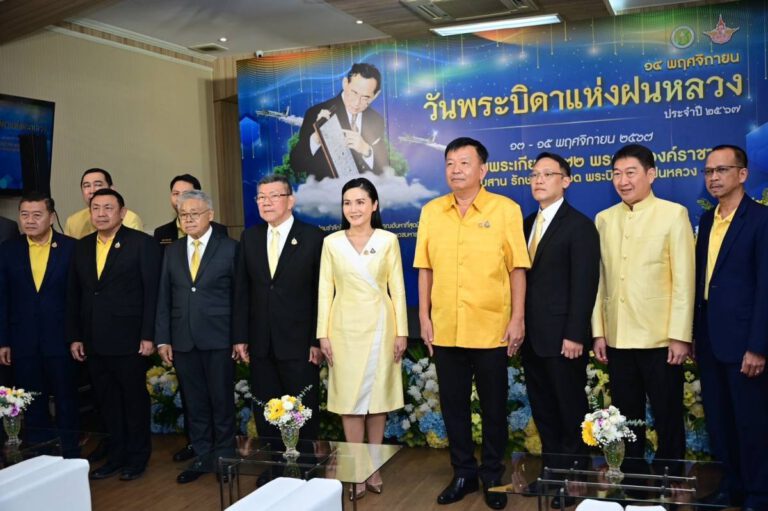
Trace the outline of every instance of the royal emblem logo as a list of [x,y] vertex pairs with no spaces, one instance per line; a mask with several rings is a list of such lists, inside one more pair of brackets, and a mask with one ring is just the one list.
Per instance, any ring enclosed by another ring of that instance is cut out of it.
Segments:
[[734,28],[728,27],[723,19],[722,15],[720,15],[719,20],[716,26],[713,30],[703,33],[710,38],[713,43],[718,44],[724,44],[731,40],[734,33],[739,30],[739,27]]

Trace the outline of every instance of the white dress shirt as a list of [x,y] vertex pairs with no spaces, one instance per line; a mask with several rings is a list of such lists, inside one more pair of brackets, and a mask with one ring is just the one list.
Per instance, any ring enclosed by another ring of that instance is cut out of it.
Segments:
[[267,232],[266,248],[268,253],[273,234],[273,229],[276,229],[279,233],[278,259],[287,241],[291,229],[294,223],[294,218],[292,214],[288,219],[276,227],[268,225]]
[[[565,199],[562,196],[561,198],[542,210],[538,210],[541,212],[543,223],[541,232],[542,239],[548,227]],[[534,221],[528,241],[528,246],[530,249],[531,242],[535,235],[537,227]]]

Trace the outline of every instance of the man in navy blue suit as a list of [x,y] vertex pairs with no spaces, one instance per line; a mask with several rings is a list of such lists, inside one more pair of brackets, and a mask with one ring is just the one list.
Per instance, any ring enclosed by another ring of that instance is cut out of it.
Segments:
[[700,368],[704,409],[714,455],[724,466],[724,476],[718,491],[706,499],[710,502],[730,506],[742,505],[742,510],[768,510],[768,378],[765,373],[766,355],[768,351],[768,209],[753,200],[745,193],[744,186],[748,174],[746,153],[737,146],[723,145],[713,148],[706,161],[704,172],[707,190],[718,202],[718,206],[702,215],[696,248],[696,311],[694,328],[696,356]]
[[79,424],[74,364],[69,354],[69,347],[65,334],[65,319],[68,273],[74,245],[73,239],[53,231],[52,226],[55,216],[53,199],[39,194],[31,194],[22,198],[19,205],[19,223],[24,234],[9,240],[0,247],[0,364],[13,367],[15,386],[39,393],[25,413],[27,439],[31,441],[42,441],[55,434],[39,430],[52,428],[48,410],[48,396],[55,396],[56,425],[59,429],[66,456],[78,456],[76,431]]

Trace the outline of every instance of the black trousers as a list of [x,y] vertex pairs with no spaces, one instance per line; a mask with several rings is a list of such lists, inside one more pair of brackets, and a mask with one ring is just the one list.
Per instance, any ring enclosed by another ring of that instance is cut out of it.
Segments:
[[[310,353],[306,353],[308,357],[299,359],[279,360],[274,357],[251,358],[250,368],[254,399],[265,403],[272,399],[286,394],[296,396],[308,386],[312,386],[310,390],[305,393],[302,403],[312,409],[313,417],[300,429],[300,438],[311,440],[317,439],[319,432],[319,368],[307,360]],[[263,414],[263,408],[254,402],[254,413],[257,430],[261,437],[280,437],[279,429],[267,422]]]
[[[608,366],[612,404],[618,408],[629,419],[645,420],[646,412],[646,395],[650,403],[658,439],[658,447],[654,459],[663,460],[682,460],[685,454],[685,438],[683,392],[684,375],[682,365],[671,365],[666,362],[668,355],[668,348],[640,349],[617,349],[608,347]],[[643,458],[646,440],[645,426],[631,428],[637,435],[636,442],[626,442],[626,457]],[[627,471],[640,472],[648,468],[643,462],[628,460]],[[682,467],[675,465],[669,467],[678,474]]]
[[181,384],[185,390],[186,405],[185,412],[185,421],[188,427],[190,440],[196,455],[210,460],[209,468],[214,469],[216,459],[220,456],[234,456],[235,442],[234,367],[231,348],[216,350],[199,350],[194,348],[188,352],[174,351],[174,364]]
[[[434,352],[438,381],[440,388],[440,402],[449,442],[450,457],[455,477],[473,478],[480,477],[484,484],[500,480],[504,472],[503,460],[508,436],[506,407],[508,397],[506,348],[476,349],[434,346]],[[473,376],[475,381],[481,407],[482,427],[482,456],[479,468],[475,457],[471,431],[471,417],[470,402]]]
[[580,425],[589,409],[585,389],[587,377],[586,370],[588,359],[588,350],[578,359],[569,359],[563,356],[541,357],[535,353],[529,342],[523,343],[522,358],[526,385],[533,417],[541,439],[544,465],[557,468],[571,468],[577,461],[583,470],[587,462],[588,448],[582,440]]
[[91,352],[86,359],[102,417],[109,435],[108,448],[108,462],[134,469],[143,469],[148,462],[151,452],[150,421],[150,399],[146,386],[146,372],[149,365],[148,358],[139,355],[103,356]]
[[715,458],[723,464],[724,478],[721,487],[733,495],[747,497],[745,504],[757,509],[768,509],[768,376],[764,373],[750,379],[740,372],[741,363],[722,363],[714,356],[706,330],[697,339],[697,361],[699,365],[702,388],[702,397],[711,447]]
[[[78,438],[79,414],[74,362],[70,356],[52,357],[38,356],[31,357],[18,357],[13,359],[14,378],[17,386],[27,390],[41,393],[32,402],[25,412],[25,435],[30,443],[43,442],[56,436],[56,429],[62,442],[65,457],[79,457]],[[55,405],[55,429],[53,428],[48,406],[49,396],[53,396]]]

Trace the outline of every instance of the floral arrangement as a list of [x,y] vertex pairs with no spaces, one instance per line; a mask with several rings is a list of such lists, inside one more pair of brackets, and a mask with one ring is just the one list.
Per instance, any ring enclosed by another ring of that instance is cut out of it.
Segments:
[[312,416],[312,410],[302,404],[302,396],[311,388],[311,384],[303,390],[298,396],[283,395],[282,397],[270,399],[264,406],[264,418],[271,424],[278,427],[290,427],[301,428]]
[[36,394],[35,392],[27,392],[23,389],[9,388],[4,386],[0,386],[0,417],[15,417],[25,410],[28,405],[33,401]]
[[151,433],[175,433],[183,431],[183,414],[177,376],[173,367],[167,367],[159,363],[148,370],[146,376],[147,390],[151,399]]
[[630,425],[641,426],[645,422],[638,420],[628,420],[615,406],[611,405],[607,408],[602,408],[586,414],[584,420],[581,425],[582,431],[582,438],[585,443],[590,446],[599,446],[603,447],[619,440],[636,441],[636,434],[629,428]]

